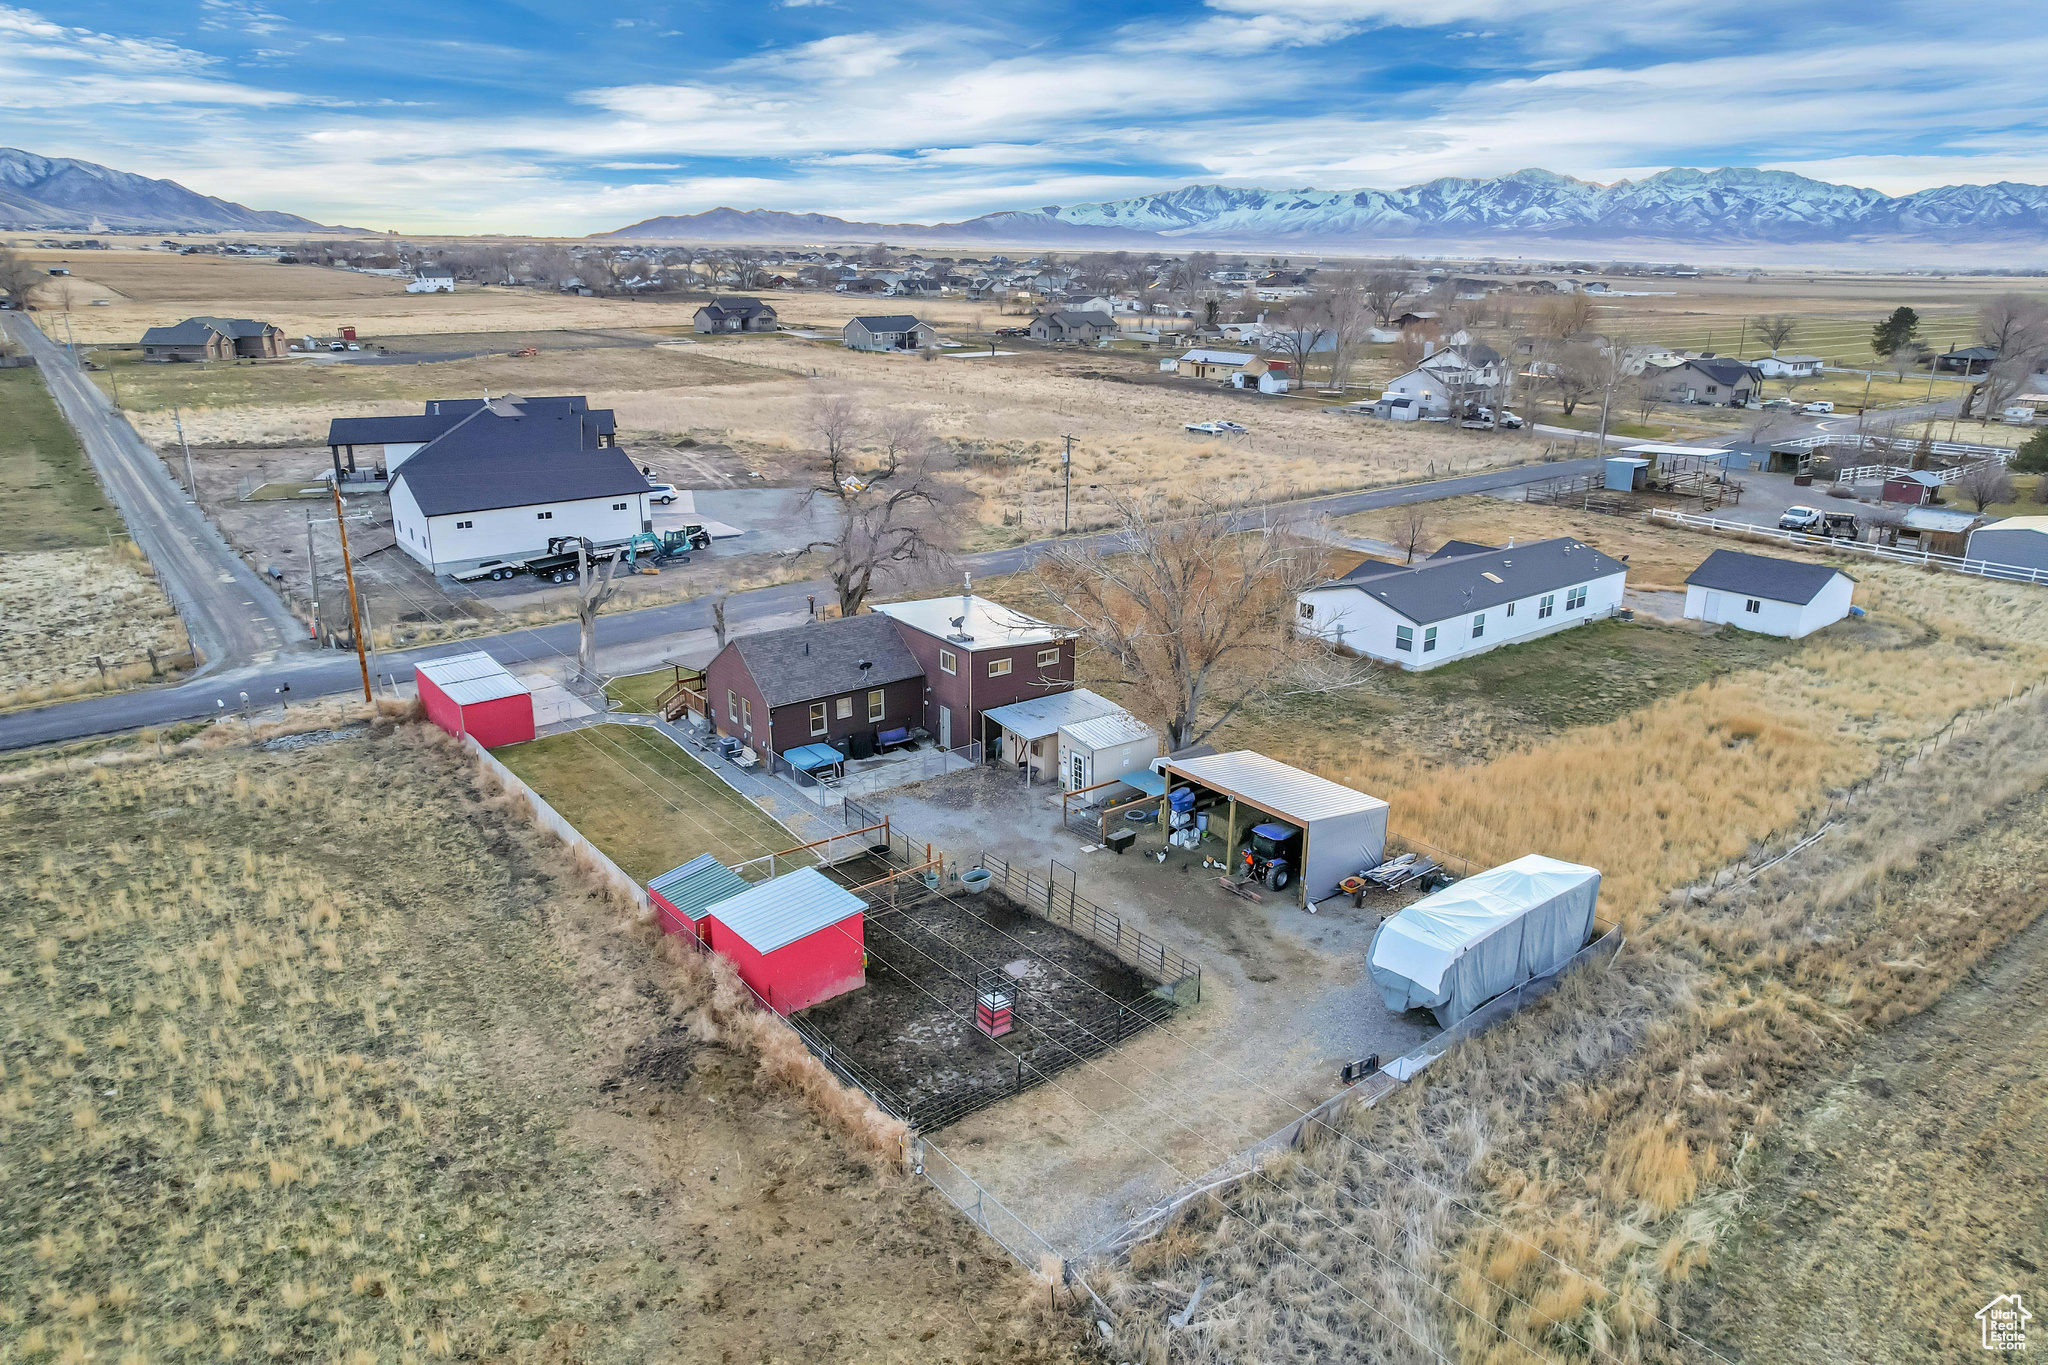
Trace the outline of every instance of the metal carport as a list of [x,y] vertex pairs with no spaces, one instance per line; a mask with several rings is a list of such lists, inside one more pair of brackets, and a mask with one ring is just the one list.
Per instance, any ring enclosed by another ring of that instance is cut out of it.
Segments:
[[1176,785],[1193,785],[1227,798],[1226,859],[1236,847],[1238,830],[1255,822],[1240,820],[1240,805],[1286,822],[1303,830],[1303,848],[1297,898],[1302,905],[1329,896],[1344,877],[1377,865],[1384,855],[1388,807],[1387,802],[1250,750],[1165,760],[1155,764],[1167,779],[1169,793]]

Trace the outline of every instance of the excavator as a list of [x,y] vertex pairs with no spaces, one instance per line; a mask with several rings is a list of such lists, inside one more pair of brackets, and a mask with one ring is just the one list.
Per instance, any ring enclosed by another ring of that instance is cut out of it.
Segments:
[[[692,525],[683,528],[667,530],[660,533],[640,532],[628,539],[619,549],[626,557],[626,568],[632,572],[655,573],[663,564],[689,564],[692,551],[708,546],[711,538],[702,526]],[[638,561],[643,554],[651,562],[645,567],[639,566]]]

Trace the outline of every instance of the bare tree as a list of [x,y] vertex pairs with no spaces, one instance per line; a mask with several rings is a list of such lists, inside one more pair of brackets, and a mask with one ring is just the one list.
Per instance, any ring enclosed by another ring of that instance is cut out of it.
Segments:
[[0,244],[0,292],[18,307],[26,307],[36,286],[47,281],[47,272],[10,248]]
[[1539,325],[1544,335],[1563,340],[1587,331],[1593,321],[1593,306],[1589,297],[1578,291],[1547,300],[1539,313]]
[[2015,496],[2013,479],[2005,465],[1994,459],[1986,459],[1968,467],[1950,482],[1949,486],[1971,503],[1980,514],[1990,505],[2011,502]]
[[1983,344],[1997,349],[2001,358],[2039,352],[2048,346],[2048,303],[2014,291],[1993,297],[1980,307],[1978,318],[1978,338]]
[[1333,389],[1343,389],[1348,383],[1349,375],[1363,346],[1367,343],[1376,313],[1367,287],[1357,276],[1346,274],[1335,277],[1322,295],[1322,307],[1327,318],[1330,338],[1330,384]]
[[1563,415],[1569,417],[1582,400],[1604,388],[1612,361],[1595,346],[1587,344],[1572,344],[1553,347],[1545,376],[1556,394]]
[[1760,340],[1767,344],[1774,355],[1797,331],[1798,321],[1793,315],[1781,313],[1754,318],[1751,323]]
[[587,684],[596,685],[599,677],[595,665],[597,615],[618,591],[613,581],[624,554],[614,552],[609,559],[600,582],[593,570],[587,541],[578,541],[578,603],[579,637],[578,668]]
[[1413,563],[1417,553],[1424,547],[1430,535],[1431,521],[1426,504],[1418,502],[1407,505],[1395,527],[1393,543],[1405,552],[1406,562]]
[[1401,302],[1407,291],[1407,276],[1402,273],[1384,270],[1372,272],[1365,277],[1362,288],[1365,301],[1373,316],[1384,326],[1389,325],[1399,311]]
[[731,593],[729,589],[721,588],[711,598],[711,610],[716,646],[722,650],[728,639],[728,630],[727,609]]
[[[810,429],[817,444],[807,505],[822,499],[836,511],[839,523],[833,538],[811,542],[804,550],[823,554],[842,617],[856,615],[882,575],[936,567],[945,557],[951,537],[953,491],[939,480],[936,445],[920,414],[889,412],[878,421],[868,421],[848,399],[834,396],[817,401],[810,411]],[[882,447],[879,456],[864,456],[857,440],[870,429]]]
[[1161,725],[1173,750],[1198,742],[1254,700],[1290,685],[1316,647],[1294,633],[1297,593],[1325,577],[1324,551],[1310,540],[1264,527],[1241,511],[1202,498],[1186,510],[1150,494],[1115,498],[1118,531],[1106,551],[1061,541],[1039,561],[1035,577],[1062,617],[1089,644],[1118,661],[1136,712]]
[[1330,316],[1326,301],[1318,296],[1299,301],[1282,312],[1267,333],[1267,346],[1287,360],[1295,386],[1305,385],[1308,359],[1324,347],[1331,334]]

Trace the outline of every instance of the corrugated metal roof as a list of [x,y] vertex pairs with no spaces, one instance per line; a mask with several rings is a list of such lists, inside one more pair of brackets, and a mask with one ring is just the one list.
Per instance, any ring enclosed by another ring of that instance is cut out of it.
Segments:
[[707,853],[652,879],[647,885],[648,891],[658,894],[680,913],[694,920],[700,917],[707,907],[740,895],[749,889],[749,884],[731,869]]
[[1165,770],[1243,799],[1277,814],[1301,822],[1386,809],[1384,801],[1250,750],[1242,750],[1201,757],[1166,761]]
[[866,903],[813,868],[805,868],[756,884],[742,893],[715,903],[715,918],[759,952],[770,953],[866,909]]
[[1079,746],[1094,750],[1155,738],[1154,731],[1148,725],[1126,712],[1119,710],[1112,713],[1061,726],[1062,730]]
[[1120,712],[1122,708],[1088,689],[1076,688],[1071,690],[1032,698],[987,710],[984,716],[1028,741],[1051,736],[1063,727]]
[[512,675],[498,661],[485,651],[476,651],[441,659],[426,661],[416,665],[416,674],[426,678],[460,706],[531,693],[528,686]]
[[2042,534],[2048,534],[2048,516],[2018,516],[2000,519],[1980,529],[1987,531],[2025,531]]

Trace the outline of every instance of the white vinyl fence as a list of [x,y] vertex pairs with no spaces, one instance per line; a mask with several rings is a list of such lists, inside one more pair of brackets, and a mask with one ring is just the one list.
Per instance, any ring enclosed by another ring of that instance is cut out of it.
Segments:
[[1850,541],[1760,525],[1658,508],[1650,510],[1650,519],[1691,529],[1731,534],[1811,548],[1831,553],[1848,553],[1889,562],[1926,565],[1968,575],[1992,579],[2040,584],[2048,582],[2048,570],[1938,554],[1923,550]]

